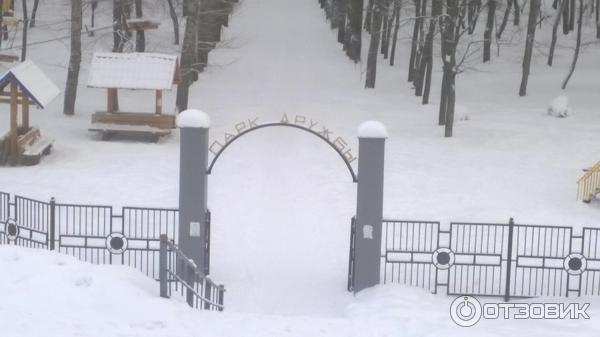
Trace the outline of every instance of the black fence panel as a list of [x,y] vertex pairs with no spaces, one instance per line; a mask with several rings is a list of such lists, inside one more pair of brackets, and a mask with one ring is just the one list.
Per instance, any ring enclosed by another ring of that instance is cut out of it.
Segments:
[[10,214],[10,195],[4,192],[0,192],[0,244],[7,244],[6,230],[7,224]]
[[382,231],[382,279],[384,283],[399,283],[424,288],[435,292],[437,284],[437,269],[432,260],[435,252],[439,246],[439,234],[440,226],[439,222],[411,221],[398,221],[384,220]]
[[450,223],[450,250],[453,255],[453,262],[449,268],[448,283],[448,295],[497,296],[504,296],[506,289],[506,279],[508,267],[508,260],[509,226],[505,224],[467,223]]
[[122,241],[122,247],[112,247],[113,252],[121,254],[118,257],[121,263],[128,265],[140,270],[150,277],[158,280],[159,275],[158,266],[159,268],[160,235],[165,234],[177,242],[178,234],[179,212],[175,209],[123,207],[122,211],[121,224],[114,224],[113,231],[113,236],[120,246]]
[[113,263],[113,255],[110,250],[110,245],[112,230],[113,214],[112,207],[108,206],[67,204],[56,204],[55,212],[57,233],[57,247],[60,252],[74,256],[81,260],[96,264],[109,264]]
[[514,231],[512,255],[515,261],[511,272],[510,297],[519,297],[558,296],[566,296],[570,288],[569,284],[570,278],[564,266],[565,258],[571,254],[572,228],[568,227],[529,225],[514,225]]
[[581,295],[591,295],[600,296],[600,228],[586,228],[583,229],[582,244],[582,256],[581,263],[586,272],[581,274]]
[[14,220],[9,218],[6,228],[6,237],[9,244],[12,243],[21,246],[33,248],[48,248],[50,244],[50,230],[52,219],[51,207],[50,203],[31,199],[19,196],[15,196],[14,205]]

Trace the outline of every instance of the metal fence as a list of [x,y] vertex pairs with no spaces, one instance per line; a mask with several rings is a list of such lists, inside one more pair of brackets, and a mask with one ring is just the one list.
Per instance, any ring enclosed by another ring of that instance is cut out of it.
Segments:
[[572,227],[517,224],[511,219],[507,224],[473,223],[452,223],[444,228],[439,222],[423,221],[384,220],[382,224],[382,251],[381,278],[383,283],[399,283],[424,288],[434,293],[445,292],[449,295],[465,295],[502,297],[507,301],[511,298],[525,298],[541,296],[567,296],[600,295],[600,228],[583,228],[581,235],[575,235]]
[[119,264],[131,266],[157,280],[159,276],[160,235],[165,234],[177,241],[178,235],[178,221],[179,213],[178,209],[159,208],[122,207],[119,214],[115,213],[113,207],[101,205],[88,205],[57,203],[53,198],[49,201],[41,201],[19,196],[12,198],[9,194],[0,192],[0,244],[11,244],[28,247],[55,250],[76,257],[81,260],[97,264]]
[[184,299],[191,308],[219,311],[224,311],[224,300],[225,286],[214,283],[202,270],[200,270],[193,261],[183,254],[183,253],[173,241],[170,241],[167,235],[164,234],[160,236],[160,253],[159,257],[160,265],[160,273],[159,277],[160,285],[160,297],[168,298],[177,295]]

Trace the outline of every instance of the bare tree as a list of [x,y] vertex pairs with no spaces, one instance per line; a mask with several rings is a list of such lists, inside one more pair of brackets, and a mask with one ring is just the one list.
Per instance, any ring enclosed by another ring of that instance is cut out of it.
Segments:
[[484,34],[484,43],[483,58],[483,62],[489,62],[491,55],[491,49],[492,31],[494,27],[495,22],[496,0],[488,0],[487,5],[488,10],[487,15],[486,26]]
[[394,0],[392,21],[395,22],[392,40],[391,52],[390,59],[390,65],[392,66],[394,65],[396,48],[398,36],[398,34],[400,26],[400,16],[401,4],[401,0]]
[[505,11],[500,27],[497,29],[496,36],[497,39],[500,39],[506,27],[513,3],[513,0],[507,0],[507,3]]
[[458,31],[461,25],[459,18],[460,13],[458,0],[447,0],[447,15],[444,17],[442,25],[442,49],[443,71],[442,90],[440,103],[439,120],[440,125],[445,125],[445,137],[452,137],[453,131],[455,100],[456,57],[456,51],[460,35]]
[[576,44],[573,59],[568,73],[562,84],[561,88],[564,90],[568,83],[575,70],[579,55],[581,46],[581,39],[583,19],[583,15],[585,8],[583,0],[579,0],[579,14],[578,18]]
[[533,50],[533,46],[535,38],[535,34],[537,23],[537,19],[539,15],[541,0],[530,0],[530,9],[528,22],[525,52],[523,60],[522,71],[522,78],[519,93],[520,96],[525,96],[527,89],[528,79],[530,72],[531,62]]
[[365,88],[375,88],[377,66],[377,60],[380,38],[381,34],[382,18],[382,0],[374,0],[372,11],[372,24],[370,32],[371,38],[368,55],[367,64]]
[[29,22],[28,23],[27,1],[25,0],[21,0],[22,4],[23,26],[22,39],[21,58],[21,62],[26,61],[27,51],[28,28]]
[[82,56],[81,45],[82,21],[82,0],[71,0],[71,31],[70,52],[70,56],[64,99],[63,113],[67,115],[75,115],[75,105],[77,94],[78,81]]
[[173,23],[174,35],[174,44],[178,45],[180,40],[179,33],[179,22],[178,18],[173,1],[174,0],[168,0],[169,11],[171,19]]
[[361,59],[362,37],[362,31],[363,9],[363,0],[349,0],[348,14],[349,30],[349,37],[347,41],[346,51],[351,60],[357,62]]
[[552,33],[551,44],[549,49],[547,65],[552,66],[553,64],[553,60],[555,48],[557,40],[557,33],[562,14],[565,9],[568,0],[557,0],[560,2],[560,6],[556,6],[558,7],[554,20],[552,29]]
[[421,9],[422,0],[414,0],[415,10],[415,19],[413,29],[411,49],[409,60],[408,73],[408,81],[411,82],[414,80],[415,70],[415,66],[417,53],[419,33],[421,29],[420,27],[422,22],[422,18],[420,15],[422,10]]
[[422,101],[423,104],[429,104],[429,99],[431,84],[431,80],[433,65],[433,47],[434,37],[438,20],[443,10],[443,5],[442,0],[432,0],[432,6],[431,19],[429,23],[429,29],[427,35],[425,44],[424,53],[425,61],[423,65],[426,69],[425,70],[424,89]]
[[[144,30],[137,30],[136,33],[136,51],[139,52],[144,52],[145,50],[145,34]],[[136,18],[141,18],[143,17],[143,13],[142,0],[135,0],[135,10]]]
[[197,56],[198,46],[197,34],[198,32],[198,24],[200,8],[200,0],[186,0],[184,4],[184,16],[186,20],[180,64],[181,72],[181,79],[177,89],[177,97],[176,101],[177,111],[180,112],[187,109],[188,105],[189,92],[189,88],[194,81],[197,80],[197,73],[194,68],[194,67],[198,60]]
[[39,0],[35,0],[33,6],[30,23],[30,27],[34,27],[35,25],[36,16],[39,4]]

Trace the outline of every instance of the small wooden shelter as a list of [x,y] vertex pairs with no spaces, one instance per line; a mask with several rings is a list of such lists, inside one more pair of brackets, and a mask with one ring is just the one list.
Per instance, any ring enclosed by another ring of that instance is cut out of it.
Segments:
[[[30,126],[29,106],[34,105],[42,109],[60,94],[60,90],[33,62],[28,60],[13,67],[0,77],[0,103],[10,104],[10,128],[8,133],[0,139],[0,164],[9,163],[13,165],[21,164],[32,165],[39,163],[42,155],[49,153],[53,142],[51,138],[42,136],[39,128]],[[21,117],[19,120],[19,106],[21,106]]]
[[[178,83],[180,77],[178,60],[177,56],[173,55],[150,53],[96,53],[93,57],[89,76],[88,87],[107,89],[107,111],[96,111],[92,117],[92,125],[88,130],[102,132],[103,139],[107,139],[115,133],[144,134],[153,135],[156,139],[160,136],[168,134],[175,128],[175,114],[163,114],[163,91],[172,89],[173,85]],[[155,111],[147,113],[141,112],[129,112],[119,111],[118,89],[143,90],[150,90],[155,92]]]

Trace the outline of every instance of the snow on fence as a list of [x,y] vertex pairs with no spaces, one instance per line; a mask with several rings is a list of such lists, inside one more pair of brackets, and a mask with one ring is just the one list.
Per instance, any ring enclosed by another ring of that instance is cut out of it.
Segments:
[[580,199],[587,203],[588,203],[600,193],[600,161],[587,170],[585,174],[578,180],[578,199]]
[[439,222],[423,221],[383,220],[381,277],[383,283],[399,283],[424,288],[434,293],[445,292],[449,295],[464,295],[502,297],[507,301],[513,298],[523,298],[543,296],[575,296],[600,295],[600,228],[583,228],[580,234],[575,234],[573,227],[517,224],[512,219],[506,224],[471,223],[452,223],[448,226],[442,226]]

